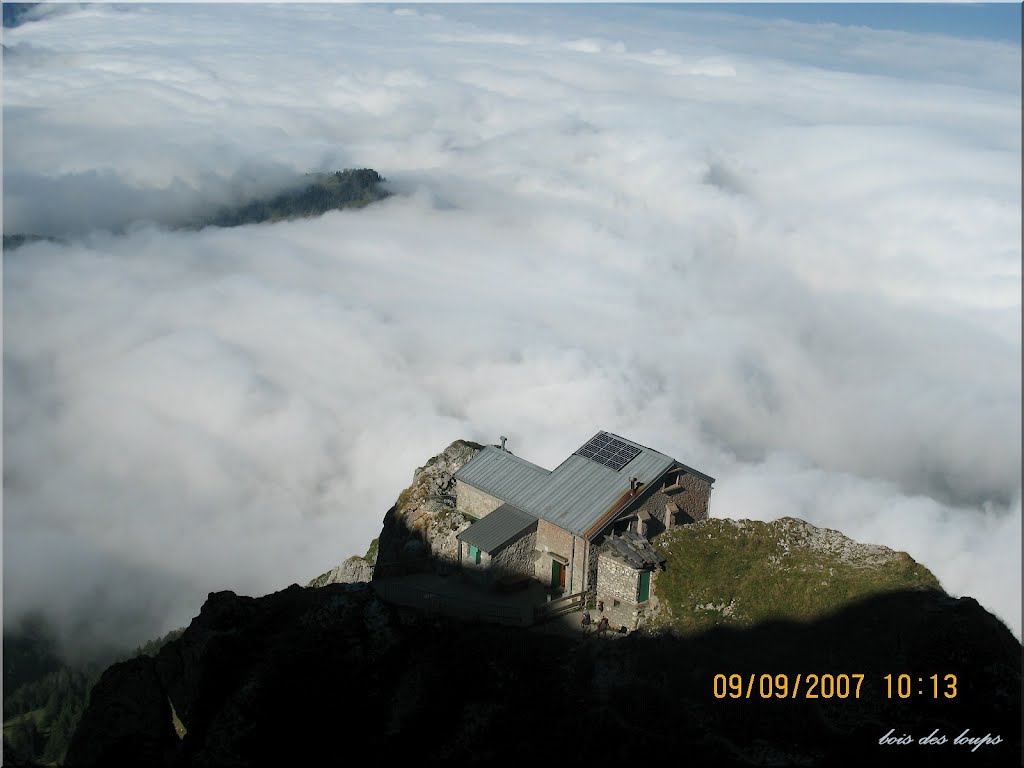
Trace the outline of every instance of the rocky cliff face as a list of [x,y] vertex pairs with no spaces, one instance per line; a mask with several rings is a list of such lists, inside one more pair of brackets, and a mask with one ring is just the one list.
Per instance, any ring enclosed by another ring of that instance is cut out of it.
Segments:
[[306,587],[320,587],[332,584],[342,584],[368,582],[372,580],[373,572],[373,564],[363,557],[357,556],[352,556],[334,568],[310,581]]
[[479,444],[458,439],[414,472],[412,481],[385,515],[381,535],[371,546],[366,556],[352,556],[331,570],[309,581],[307,587],[320,587],[332,584],[368,582],[372,580],[377,561],[387,565],[429,558],[442,565],[457,562],[457,535],[471,524],[470,520],[455,510],[454,474],[483,447]]
[[[367,750],[388,762],[473,765],[533,762],[575,765],[643,762],[651,764],[810,765],[866,764],[1007,765],[1019,759],[1021,647],[1005,627],[974,602],[929,591],[880,595],[811,624],[775,622],[748,629],[722,628],[689,638],[635,634],[612,639],[431,619],[397,611],[378,601],[370,584],[291,588],[256,600],[226,592],[212,594],[183,636],[164,647],[155,658],[142,657],[109,668],[96,686],[67,757],[70,766],[335,765]],[[887,694],[886,675],[909,675],[911,695]],[[912,745],[878,744],[893,729],[896,737],[913,736]],[[967,730],[969,738],[990,737],[983,747],[953,743]],[[944,745],[926,747],[915,741],[934,733],[947,737]],[[956,696],[948,699],[946,675],[956,675]],[[931,675],[940,675],[940,697],[933,697]],[[821,675],[810,690],[810,674]]]
[[383,565],[428,557],[440,563],[454,563],[457,559],[457,535],[471,524],[470,520],[455,510],[455,473],[473,458],[483,446],[459,439],[415,471],[412,484],[401,493],[395,505],[386,513],[380,538],[377,561]]

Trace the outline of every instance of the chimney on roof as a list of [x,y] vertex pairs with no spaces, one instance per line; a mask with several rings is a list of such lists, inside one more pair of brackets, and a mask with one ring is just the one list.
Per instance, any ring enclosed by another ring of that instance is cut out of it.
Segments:
[[637,477],[630,477],[630,491],[635,492],[639,487],[639,482]]
[[507,438],[506,436],[500,436],[501,448],[502,452],[507,450],[505,446]]
[[665,507],[665,518],[664,523],[666,531],[674,528],[674,514],[680,510],[674,502],[668,502]]

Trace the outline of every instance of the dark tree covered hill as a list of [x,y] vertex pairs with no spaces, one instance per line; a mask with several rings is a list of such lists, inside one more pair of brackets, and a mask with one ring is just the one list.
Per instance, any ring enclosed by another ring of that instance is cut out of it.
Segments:
[[270,198],[252,201],[237,207],[220,209],[217,213],[194,224],[195,227],[209,226],[230,227],[265,222],[317,216],[332,210],[365,206],[389,196],[388,192],[381,187],[384,178],[373,169],[351,169],[330,174],[307,174],[303,186],[282,192]]
[[176,630],[156,640],[151,641],[129,653],[71,665],[57,655],[54,641],[43,622],[30,622],[16,631],[4,633],[4,695],[3,702],[4,722],[3,757],[6,765],[60,764],[64,759],[71,737],[88,702],[89,692],[109,663],[142,655],[153,655],[166,643],[180,636],[183,630]]
[[[333,210],[360,208],[389,197],[391,193],[384,187],[385,179],[373,169],[345,169],[331,173],[309,173],[279,187],[277,191],[255,199],[249,198],[237,204],[216,208],[203,206],[197,201],[187,214],[177,210],[161,210],[157,215],[155,205],[144,206],[133,215],[129,210],[124,221],[114,228],[112,232],[124,234],[131,223],[148,222],[177,229],[196,230],[206,227],[229,227],[315,217]],[[3,238],[4,251],[13,251],[25,245],[40,241],[65,242],[62,237],[25,232],[5,232]],[[144,198],[148,193],[143,190],[139,192]]]
[[21,234],[3,234],[3,251],[13,250],[21,246],[29,243],[48,240],[51,241],[56,241],[56,239],[32,234],[19,233]]
[[3,27],[8,28],[16,27],[25,22],[30,15],[30,11],[41,3],[14,3],[4,2],[2,5],[2,23]]

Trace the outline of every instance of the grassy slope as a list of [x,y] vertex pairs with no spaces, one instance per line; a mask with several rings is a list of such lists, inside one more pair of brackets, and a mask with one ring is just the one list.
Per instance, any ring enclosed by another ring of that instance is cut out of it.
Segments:
[[48,731],[46,720],[46,708],[42,707],[19,715],[17,715],[3,721],[3,728],[5,737],[9,730],[21,722],[31,720],[34,724],[45,732]]
[[[666,570],[657,574],[654,592],[660,604],[654,627],[671,627],[684,633],[703,630],[719,624],[749,625],[770,619],[808,620],[832,612],[845,603],[880,592],[910,589],[942,589],[938,581],[927,569],[902,552],[853,544],[830,548],[818,540],[808,542],[804,533],[816,530],[801,521],[787,518],[769,523],[714,519],[668,531],[655,539],[655,546],[667,557]],[[822,529],[835,544],[839,535]]]

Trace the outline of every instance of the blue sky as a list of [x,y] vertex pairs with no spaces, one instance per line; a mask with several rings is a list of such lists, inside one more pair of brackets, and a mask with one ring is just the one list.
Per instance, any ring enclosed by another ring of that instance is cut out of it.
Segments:
[[784,19],[805,23],[834,23],[847,26],[860,26],[881,30],[895,30],[919,33],[936,33],[965,38],[979,38],[1021,43],[1021,5],[1017,3],[806,3],[696,3],[679,6],[692,10],[716,10],[770,19]]

